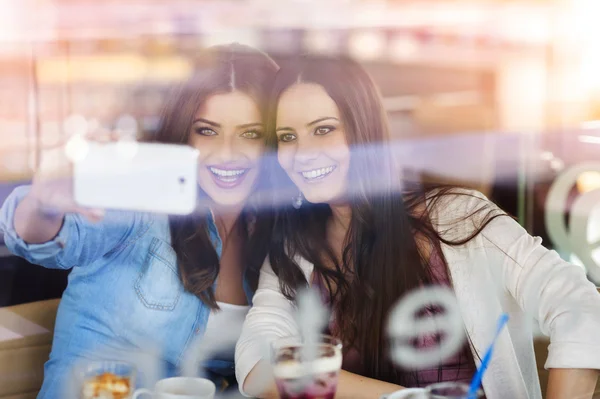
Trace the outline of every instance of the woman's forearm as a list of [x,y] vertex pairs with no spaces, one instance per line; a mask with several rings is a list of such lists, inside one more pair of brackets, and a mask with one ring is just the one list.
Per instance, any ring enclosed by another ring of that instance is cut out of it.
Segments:
[[383,395],[384,395],[404,388],[401,386],[378,380],[369,378],[342,370],[339,376],[338,386],[336,395],[336,399],[369,399],[378,398]]
[[591,399],[593,395],[598,380],[599,370],[585,369],[550,369],[547,390],[547,399],[561,399],[565,398],[576,399]]
[[[387,394],[403,388],[397,385],[362,376],[342,370],[340,373],[337,388],[336,399],[369,399],[378,398],[382,395]],[[264,399],[274,399],[278,398],[277,389],[271,376],[267,383],[264,376],[268,369],[264,362],[259,362],[246,378],[244,386],[244,390],[249,394]],[[258,380],[262,383],[262,388],[258,388]]]
[[28,194],[21,200],[16,209],[14,215],[14,227],[16,232],[22,240],[30,244],[38,244],[47,242],[53,239],[59,232],[63,224],[64,214],[56,214],[51,216],[44,214],[43,210],[39,207],[39,203]]
[[263,399],[276,399],[278,396],[274,380],[272,376],[271,368],[269,362],[261,360],[251,370],[243,381],[243,391],[252,396]]

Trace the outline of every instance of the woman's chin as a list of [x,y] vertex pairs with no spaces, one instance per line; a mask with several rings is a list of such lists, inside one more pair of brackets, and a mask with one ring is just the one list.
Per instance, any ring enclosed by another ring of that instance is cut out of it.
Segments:
[[209,198],[211,203],[211,207],[223,209],[239,209],[244,208],[249,200],[250,196],[243,193],[222,193],[206,192]]
[[201,184],[200,187],[210,199],[211,203],[218,208],[243,208],[250,199],[252,192],[252,187],[253,181],[249,180],[239,186],[229,187],[222,187],[218,186],[211,181],[206,184]]
[[305,200],[310,203],[317,204],[330,204],[336,202],[336,196],[329,192],[323,192],[319,193],[311,192],[309,193],[303,193]]
[[248,200],[248,197],[240,198],[220,198],[216,197],[218,198],[211,198],[215,206],[221,208],[243,208],[246,204]]

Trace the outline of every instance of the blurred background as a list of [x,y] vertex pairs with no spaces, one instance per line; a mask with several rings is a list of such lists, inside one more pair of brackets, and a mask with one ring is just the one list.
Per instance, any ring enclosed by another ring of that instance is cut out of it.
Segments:
[[[600,47],[599,0],[285,0],[215,0],[211,1],[143,0],[0,0],[0,204],[14,186],[30,180],[42,147],[54,145],[85,129],[134,130],[139,138],[151,136],[156,129],[164,95],[171,85],[186,79],[197,66],[199,52],[209,45],[238,42],[262,49],[278,60],[303,52],[350,56],[364,64],[380,87],[392,127],[400,161],[428,180],[460,184],[480,190],[517,218],[529,232],[542,237],[545,245],[586,268],[591,279],[600,284],[600,206],[573,209],[582,196],[597,195],[600,189]],[[69,272],[44,269],[10,256],[0,241],[0,308],[60,297]],[[35,310],[21,307],[19,312],[37,314],[36,322],[52,331],[56,302],[46,302]],[[26,378],[33,390],[42,378],[39,372]],[[49,343],[47,336],[42,352],[35,364],[45,361]],[[10,361],[1,360],[2,368],[10,367]]]
[[[235,41],[265,50],[277,60],[303,52],[350,56],[362,62],[381,88],[401,160],[429,180],[457,183],[481,190],[514,215],[532,233],[543,236],[545,244],[572,258],[569,245],[552,240],[545,223],[547,192],[558,176],[576,164],[600,159],[600,46],[597,42],[600,28],[594,17],[600,13],[600,3],[594,0],[467,1],[399,0],[294,0],[168,1],[0,0],[0,178],[3,196],[16,184],[31,178],[41,147],[56,144],[84,128],[135,129],[139,138],[154,133],[166,89],[188,77],[197,65],[199,50],[211,45]],[[558,214],[567,214],[574,197],[600,188],[600,170],[593,166],[574,177],[564,205],[556,204]],[[588,223],[590,249],[600,242],[599,223]]]

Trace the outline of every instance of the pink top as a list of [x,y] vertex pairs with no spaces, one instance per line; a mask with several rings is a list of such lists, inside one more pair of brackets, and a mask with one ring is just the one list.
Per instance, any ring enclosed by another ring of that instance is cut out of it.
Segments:
[[[423,370],[418,370],[416,374],[417,380],[411,387],[424,387],[433,383],[439,382],[456,381],[464,382],[468,384],[476,371],[476,367],[470,354],[470,350],[469,346],[466,342],[462,349],[437,367]],[[365,375],[364,367],[359,354],[355,348],[350,348],[344,351],[342,369],[360,375]],[[450,286],[450,283],[443,263],[437,255],[431,259],[431,264],[435,280],[440,284],[446,285]],[[436,345],[440,338],[439,334],[431,334],[419,337],[414,344],[418,348],[427,348]],[[317,287],[320,291],[324,302],[329,305],[329,294],[326,287],[319,276],[315,273],[313,280],[313,286]],[[329,326],[329,333],[336,331],[335,325],[335,321],[332,315]],[[427,309],[422,317],[426,317],[439,311],[439,309]]]

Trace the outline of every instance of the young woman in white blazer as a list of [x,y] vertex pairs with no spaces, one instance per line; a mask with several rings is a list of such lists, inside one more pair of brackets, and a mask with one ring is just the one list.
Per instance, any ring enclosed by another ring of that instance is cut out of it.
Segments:
[[[263,358],[263,342],[299,333],[294,317],[294,301],[297,290],[309,284],[318,288],[333,311],[329,331],[344,343],[344,364],[339,381],[337,398],[373,398],[405,387],[422,386],[437,381],[469,381],[494,333],[497,318],[506,311],[511,319],[497,341],[495,353],[482,384],[487,399],[514,398],[540,399],[541,395],[533,347],[532,319],[538,322],[542,332],[550,337],[548,398],[591,398],[600,370],[600,295],[580,267],[567,263],[478,192],[444,187],[402,187],[388,148],[388,124],[377,88],[364,70],[355,62],[344,60],[305,58],[281,67],[273,91],[272,123],[267,134],[277,142],[279,164],[300,193],[278,216],[269,257],[261,271],[259,285],[236,349],[236,372],[242,393],[265,398],[275,392],[272,384],[266,389],[257,383],[270,360]],[[390,359],[386,325],[391,307],[409,291],[440,283],[454,290],[468,339],[461,351],[430,370],[408,370],[397,367]]]

